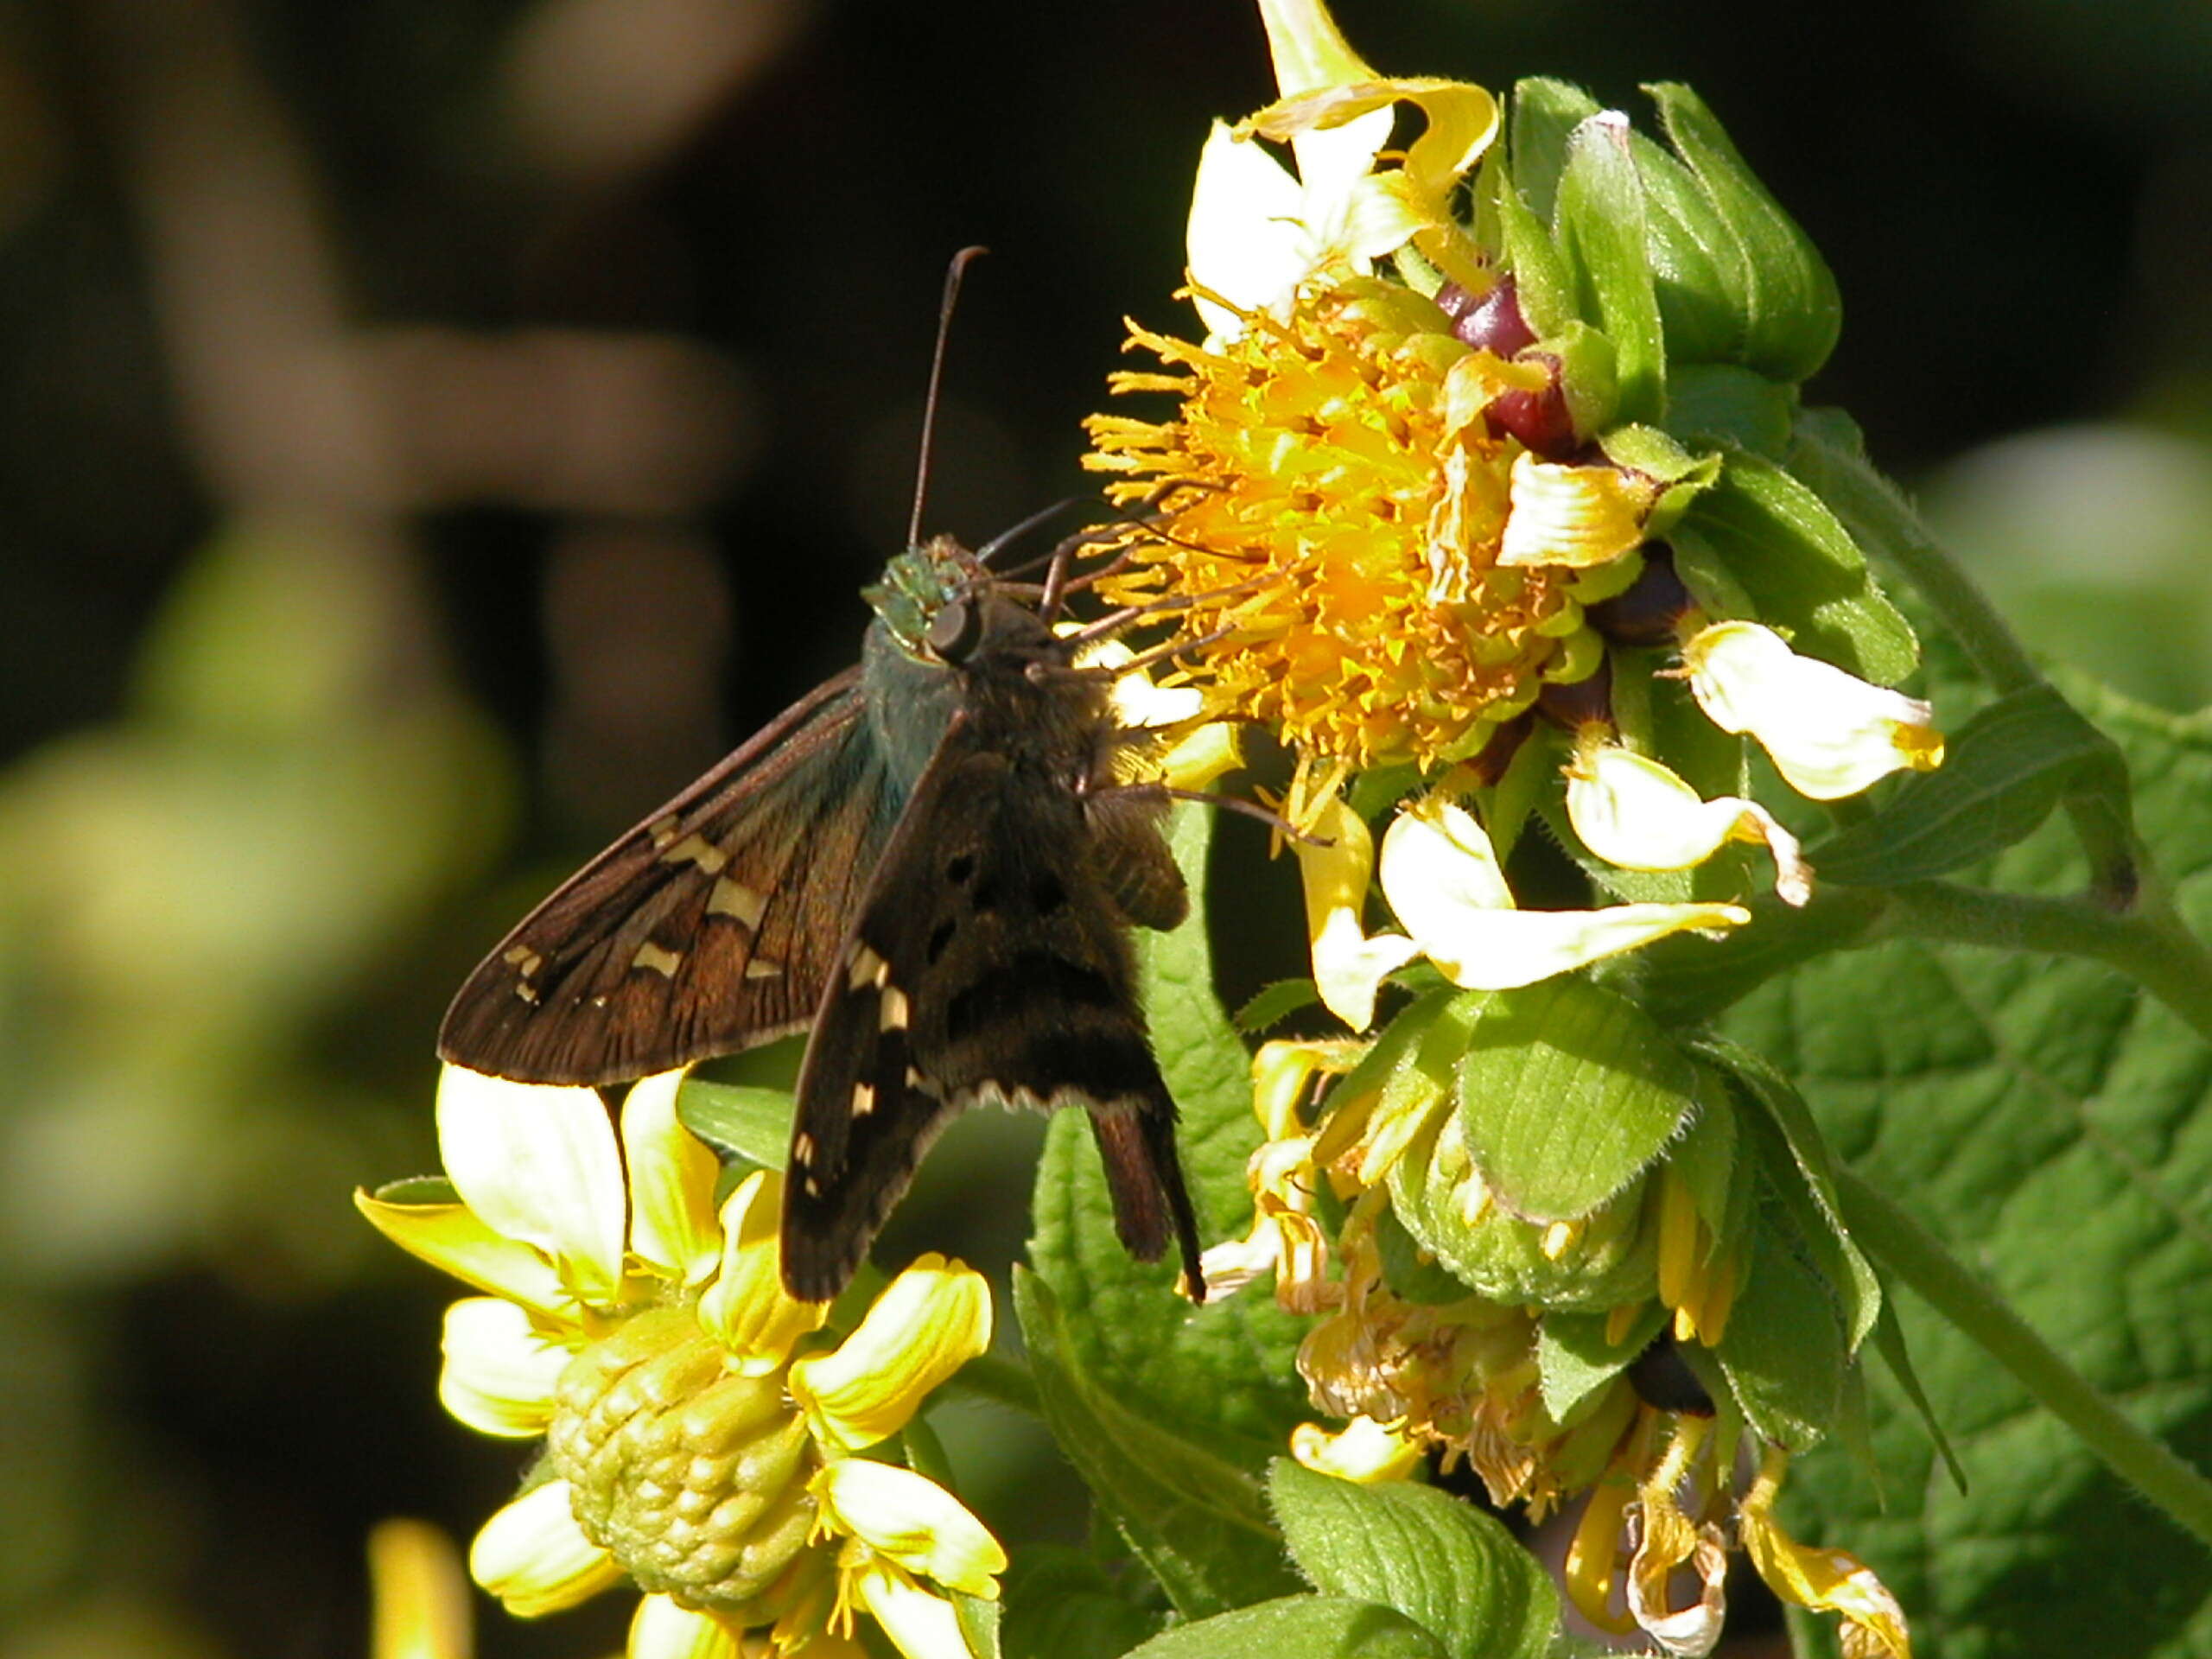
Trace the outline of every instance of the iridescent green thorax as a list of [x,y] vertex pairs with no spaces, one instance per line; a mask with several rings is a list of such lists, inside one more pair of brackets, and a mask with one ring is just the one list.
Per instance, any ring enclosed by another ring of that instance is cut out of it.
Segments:
[[893,639],[911,656],[921,656],[929,625],[939,609],[957,593],[977,582],[984,573],[978,559],[950,536],[938,536],[893,557],[887,566],[881,581],[861,592]]

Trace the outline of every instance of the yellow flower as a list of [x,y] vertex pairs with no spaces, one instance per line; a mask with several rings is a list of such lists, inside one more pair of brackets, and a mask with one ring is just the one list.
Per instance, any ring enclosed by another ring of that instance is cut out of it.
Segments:
[[1890,772],[1902,769],[1929,771],[1941,764],[1944,747],[1927,703],[1862,681],[1828,663],[1796,654],[1774,632],[1753,622],[1727,620],[1705,628],[1685,643],[1682,652],[1694,693],[1708,716],[1725,731],[1751,734],[1765,749],[1787,783],[1810,799],[1832,800],[1859,793]]
[[1361,1484],[1376,1484],[1409,1478],[1421,1465],[1424,1455],[1420,1442],[1392,1426],[1363,1415],[1355,1416],[1344,1429],[1332,1433],[1313,1424],[1301,1424],[1292,1433],[1291,1447],[1294,1457],[1305,1467]]
[[1798,841],[1764,808],[1745,798],[1731,796],[1702,800],[1690,785],[1662,764],[1607,741],[1604,727],[1592,725],[1578,734],[1574,754],[1567,770],[1567,810],[1577,836],[1590,851],[1618,868],[1639,870],[1681,870],[1701,863],[1731,840],[1765,844],[1775,859],[1777,893],[1790,905],[1802,906],[1810,898],[1811,872],[1802,857]]
[[[858,1650],[827,1622],[858,1592],[838,1547],[811,1541],[819,1534],[854,1542],[853,1525],[883,1525],[862,1476],[841,1509],[825,1512],[817,1487],[849,1452],[898,1433],[935,1387],[989,1344],[989,1302],[982,1279],[958,1263],[926,1256],[894,1279],[843,1343],[802,1354],[829,1312],[783,1292],[777,1258],[782,1177],[757,1170],[714,1209],[717,1161],[676,1119],[677,1076],[648,1078],[628,1091],[618,1133],[594,1090],[523,1086],[448,1067],[440,1084],[441,1150],[459,1201],[410,1186],[356,1198],[365,1217],[397,1243],[490,1294],[463,1299],[448,1312],[441,1397],[455,1417],[487,1434],[548,1437],[538,1479],[483,1526],[470,1551],[471,1574],[520,1618],[556,1611],[629,1579],[649,1592],[632,1630],[631,1659],[696,1659],[739,1653],[746,1631],[767,1632],[778,1654],[833,1659]],[[893,1473],[935,1494],[932,1522],[968,1552],[952,1584],[979,1595],[982,1524],[923,1477]]]

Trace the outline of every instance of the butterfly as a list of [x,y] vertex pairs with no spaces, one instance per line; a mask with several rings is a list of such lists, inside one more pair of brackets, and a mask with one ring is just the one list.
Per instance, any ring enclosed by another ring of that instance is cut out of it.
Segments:
[[1173,929],[1189,907],[1183,878],[1160,831],[1163,794],[1117,783],[1116,758],[1133,740],[1110,710],[1108,683],[1048,622],[1051,602],[1001,579],[950,537],[911,544],[865,594],[874,611],[859,665],[823,684],[603,852],[524,918],[467,979],[445,1016],[438,1051],[456,1065],[520,1082],[599,1085],[661,1071],[807,1029],[786,1175],[781,1261],[785,1287],[801,1300],[828,1300],[843,1288],[934,1136],[971,1103],[1086,1109],[1103,1161],[1120,1239],[1139,1260],[1157,1260],[1173,1236],[1190,1293],[1204,1297],[1197,1227],[1174,1143],[1176,1109],[1145,1033],[1128,928]]

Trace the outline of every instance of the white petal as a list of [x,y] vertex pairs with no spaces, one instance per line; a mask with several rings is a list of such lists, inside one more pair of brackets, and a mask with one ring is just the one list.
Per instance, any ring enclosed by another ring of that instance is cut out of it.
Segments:
[[717,1265],[721,1248],[720,1229],[712,1198],[719,1166],[713,1151],[683,1128],[676,1115],[677,1097],[685,1073],[678,1070],[639,1080],[627,1093],[621,1112],[621,1138],[630,1178],[630,1249],[644,1262],[686,1285],[700,1283]]
[[1791,905],[1803,905],[1810,896],[1809,870],[1803,861],[1797,840],[1758,804],[1732,795],[1704,801],[1687,782],[1656,761],[1614,745],[1599,745],[1579,753],[1567,772],[1567,809],[1575,831],[1589,852],[1624,870],[1680,871],[1702,863],[1732,839],[1762,842],[1770,849],[1777,866],[1776,891]]
[[1644,944],[1675,931],[1738,925],[1750,920],[1750,912],[1730,904],[1629,905],[1590,911],[1522,911],[1498,907],[1500,894],[1511,902],[1486,836],[1465,810],[1448,803],[1431,802],[1402,813],[1386,835],[1381,858],[1381,883],[1392,907],[1423,952],[1450,981],[1468,988],[1505,989],[1523,986]]
[[533,1245],[552,1257],[586,1301],[608,1300],[621,1278],[626,1205],[621,1160],[606,1109],[594,1090],[519,1084],[449,1065],[442,1073],[436,1108],[442,1158],[448,1176],[471,1211],[501,1235]]
[[[1235,140],[1227,126],[1217,120],[1208,136],[1197,173],[1187,230],[1188,269],[1193,283],[1248,310],[1262,310],[1292,291],[1309,269],[1298,181],[1257,142]],[[1201,296],[1194,301],[1211,338],[1233,340],[1242,333],[1243,323],[1233,312]]]
[[573,1516],[569,1483],[557,1478],[530,1491],[496,1513],[479,1531],[469,1550],[469,1573],[479,1586],[499,1599],[515,1617],[531,1618],[571,1607],[622,1580],[624,1573],[610,1556],[585,1535]]
[[631,1625],[625,1659],[741,1659],[742,1651],[736,1636],[727,1626],[708,1614],[684,1609],[666,1595],[648,1594],[640,1600]]
[[905,1659],[971,1659],[971,1652],[950,1603],[918,1586],[910,1577],[885,1564],[876,1562],[858,1573],[855,1586],[859,1600],[875,1618]]
[[524,1309],[509,1301],[491,1298],[469,1298],[449,1306],[445,1317],[442,1345],[446,1358],[438,1385],[441,1402],[453,1416],[481,1433],[512,1438],[529,1438],[543,1433],[551,1418],[556,1386],[572,1356],[568,1345],[537,1331]]
[[1316,987],[1324,1006],[1356,1031],[1368,1028],[1382,979],[1417,953],[1414,942],[1399,934],[1366,935],[1362,918],[1374,861],[1371,837],[1365,823],[1342,801],[1332,799],[1314,819],[1314,841],[1296,843]]
[[1942,744],[1927,703],[1861,680],[1831,664],[1795,653],[1777,634],[1758,624],[1732,620],[1707,626],[1683,647],[1693,692],[1709,718],[1726,732],[1751,734],[1763,746],[1790,786],[1811,798],[1827,801],[1856,794],[1889,773],[1905,767],[1930,770],[1942,760]]
[[[1390,212],[1388,196],[1362,189],[1379,151],[1389,143],[1395,120],[1395,106],[1386,106],[1359,116],[1338,126],[1306,131],[1291,138],[1303,191],[1299,213],[1306,230],[1305,247],[1309,266],[1331,253],[1351,257],[1363,273],[1367,261],[1357,257],[1357,227],[1364,202],[1367,213]],[[1402,234],[1389,245],[1394,247],[1405,238]]]

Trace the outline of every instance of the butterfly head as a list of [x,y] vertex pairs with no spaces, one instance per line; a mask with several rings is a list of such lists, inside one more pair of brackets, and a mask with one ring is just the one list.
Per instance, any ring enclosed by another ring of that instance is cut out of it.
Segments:
[[957,658],[941,649],[938,635],[944,633],[943,646],[973,648],[973,641],[959,639],[976,611],[969,598],[989,582],[988,573],[977,557],[950,536],[939,536],[913,546],[889,561],[880,581],[862,592],[885,631],[910,658],[951,661]]

